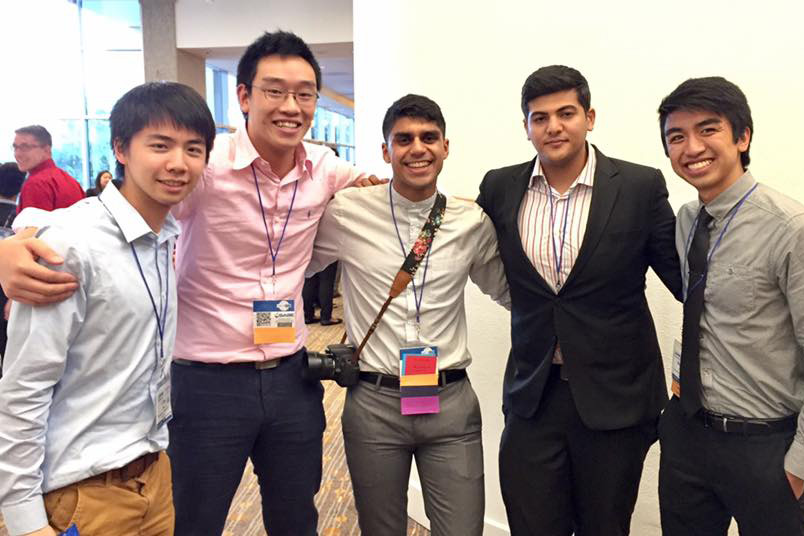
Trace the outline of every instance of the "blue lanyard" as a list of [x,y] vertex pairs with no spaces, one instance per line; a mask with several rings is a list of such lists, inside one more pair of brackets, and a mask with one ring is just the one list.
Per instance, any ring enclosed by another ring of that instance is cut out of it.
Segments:
[[294,188],[291,201],[288,212],[275,252],[272,246],[272,243],[266,220],[265,213],[258,184],[256,173],[252,163],[251,168],[253,175],[259,203],[265,228],[265,230],[268,241],[270,255],[272,262],[272,278],[273,292],[275,295],[276,289],[276,262],[286,229],[292,213],[298,186],[298,180],[294,182]]
[[[164,359],[164,334],[169,298],[169,272],[170,250],[166,251],[166,266],[165,293],[166,297],[161,316],[159,313],[152,293],[149,286],[133,243],[130,243],[131,250],[143,282],[145,286],[152,304],[154,315],[156,319],[160,343],[160,364]],[[162,280],[159,272],[158,255],[158,248],[157,251],[157,259],[155,263],[158,278],[161,286]]]
[[[730,216],[720,234],[715,244],[707,255],[706,265],[701,276],[692,286],[688,283],[687,295],[704,281],[707,275],[709,266],[712,258],[715,252],[718,248],[730,224],[743,204],[758,186],[758,182],[741,198],[735,206]],[[700,210],[694,221],[686,242],[685,249],[684,270],[688,272],[688,259],[689,249],[691,245],[692,238],[696,228],[698,220],[700,216]]]
[[555,264],[557,286],[560,287],[561,283],[561,270],[563,262],[563,257],[566,234],[566,230],[570,206],[569,204],[571,193],[567,196],[562,228],[562,234],[560,242],[560,252],[556,252],[556,246],[554,234],[554,224],[555,220],[554,211],[554,205],[552,189],[545,179],[545,184],[550,202],[550,212],[551,216],[550,221],[550,232]]
[[[428,250],[421,283],[421,289],[417,297],[415,281],[411,280],[414,296],[414,301],[416,309],[416,320],[417,324],[420,324],[420,310],[424,292],[427,270],[429,263],[429,258],[432,248],[432,243]],[[391,210],[392,218],[400,245],[403,257],[408,257],[399,231],[397,221],[395,217],[395,213],[393,199],[393,179],[389,184],[389,199]]]

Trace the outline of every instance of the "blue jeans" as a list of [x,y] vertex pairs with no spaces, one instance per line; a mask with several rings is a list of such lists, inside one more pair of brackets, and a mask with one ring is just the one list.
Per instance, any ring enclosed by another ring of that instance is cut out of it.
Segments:
[[170,437],[169,453],[172,462],[173,488],[177,536],[221,535],[230,505],[242,477],[247,459],[251,458],[260,485],[264,526],[271,536],[305,536],[317,534],[317,511],[314,504],[314,496],[320,487],[322,466],[322,437],[326,422],[322,405],[323,389],[320,383],[302,380],[302,350],[273,369],[258,370],[251,364],[211,365],[196,364],[192,366],[172,363],[172,390],[173,420],[169,423]]

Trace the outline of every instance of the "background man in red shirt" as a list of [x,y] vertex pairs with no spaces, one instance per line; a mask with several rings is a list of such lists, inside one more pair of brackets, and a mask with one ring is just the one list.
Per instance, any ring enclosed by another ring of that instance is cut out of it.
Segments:
[[21,190],[17,208],[18,212],[30,206],[50,211],[60,208],[65,208],[84,198],[84,192],[77,180],[63,170],[57,167],[51,157],[52,139],[50,134],[44,127],[37,125],[31,125],[16,130],[13,145],[15,159],[20,170],[29,174]]

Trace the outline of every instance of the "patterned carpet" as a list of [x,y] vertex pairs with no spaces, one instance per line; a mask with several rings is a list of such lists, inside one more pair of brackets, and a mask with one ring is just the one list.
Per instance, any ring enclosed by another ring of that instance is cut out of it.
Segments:
[[[360,534],[343,448],[340,421],[345,391],[334,383],[327,381],[325,385],[324,403],[327,421],[327,428],[324,435],[323,474],[321,489],[316,498],[319,514],[319,532],[321,536],[356,536]],[[254,474],[249,464],[231,507],[223,535],[228,536],[266,536],[262,523],[259,488]],[[311,351],[322,351],[327,344],[339,341],[343,331],[343,325],[325,326],[314,324],[311,328],[307,346]],[[408,536],[429,536],[429,531],[409,519]],[[335,299],[335,317],[342,318],[341,299]],[[0,515],[0,536],[8,535]]]

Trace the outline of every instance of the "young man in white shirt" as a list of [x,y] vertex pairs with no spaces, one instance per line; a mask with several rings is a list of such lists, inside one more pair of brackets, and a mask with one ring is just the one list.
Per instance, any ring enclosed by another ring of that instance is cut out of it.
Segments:
[[81,535],[173,535],[174,518],[170,464],[165,451],[168,441],[167,421],[171,419],[170,368],[176,325],[176,290],[172,254],[179,227],[168,211],[191,192],[206,164],[215,136],[214,121],[203,99],[188,86],[165,82],[146,84],[132,89],[117,102],[110,115],[112,145],[124,183],[119,191],[111,184],[100,196],[52,213],[39,233],[65,261],[55,269],[73,274],[79,281],[77,291],[64,301],[39,307],[15,303],[12,309],[4,377],[0,381],[0,504],[10,535],[53,535],[74,526]]
[[422,225],[429,220],[436,228],[429,252],[424,255],[410,285],[393,300],[360,355],[360,381],[347,393],[342,422],[346,453],[362,534],[402,535],[406,533],[407,488],[412,457],[416,458],[433,535],[481,535],[483,530],[484,488],[480,407],[464,369],[470,364],[463,290],[469,277],[488,295],[506,307],[509,302],[507,286],[492,224],[476,203],[449,197],[441,213],[432,207],[444,201],[435,184],[449,149],[443,116],[437,104],[424,96],[407,95],[390,106],[383,122],[383,157],[393,168],[392,184],[340,191],[326,209],[318,232],[308,273],[317,272],[336,260],[341,262],[346,326],[350,342],[359,344],[389,294],[389,289],[412,247],[420,255]]

